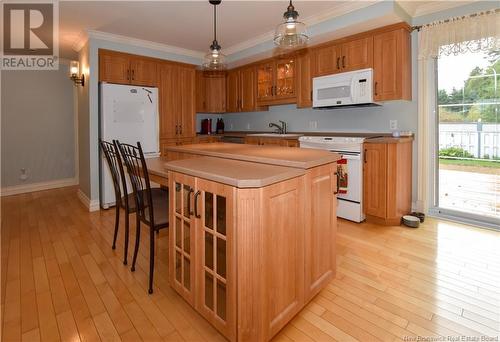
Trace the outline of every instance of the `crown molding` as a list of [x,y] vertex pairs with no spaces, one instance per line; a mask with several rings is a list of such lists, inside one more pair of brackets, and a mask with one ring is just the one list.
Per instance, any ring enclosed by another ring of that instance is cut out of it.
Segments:
[[403,8],[408,15],[413,18],[438,12],[456,7],[462,6],[473,3],[480,0],[464,0],[454,1],[450,0],[444,1],[434,1],[418,4],[418,1],[412,4],[412,5],[416,4],[416,6],[407,6],[403,4],[409,0],[397,0],[396,3],[402,8]]
[[85,34],[81,34],[79,40],[73,45],[73,49],[78,52],[86,44],[89,39],[96,39],[139,47],[184,56],[202,59],[204,56],[204,52],[197,51],[178,47],[141,39],[94,30],[86,30]]
[[[302,20],[307,26],[312,26],[333,18],[341,16],[349,13],[369,6],[385,0],[374,0],[370,1],[350,1],[343,3],[337,7],[327,11],[307,17]],[[274,36],[274,31],[269,31],[256,37],[234,45],[224,49],[224,53],[229,57],[231,55],[256,46],[266,42],[272,41]]]

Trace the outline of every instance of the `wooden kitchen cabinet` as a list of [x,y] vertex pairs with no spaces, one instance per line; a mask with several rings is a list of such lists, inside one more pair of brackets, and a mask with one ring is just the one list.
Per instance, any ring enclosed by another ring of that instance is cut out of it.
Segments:
[[257,106],[256,98],[257,86],[256,70],[255,66],[249,66],[231,70],[227,73],[226,86],[226,106],[227,112],[247,112],[267,110],[267,107],[263,107]]
[[112,83],[123,84],[147,86],[157,86],[157,62],[153,59],[145,57],[127,54],[114,51],[99,49],[99,81]]
[[219,73],[221,72],[214,73],[197,70],[196,73],[196,112],[201,113],[222,113],[226,112],[226,78],[225,73]]
[[271,105],[291,103],[296,102],[296,82],[295,57],[283,57],[270,60],[257,66],[257,105]]
[[357,70],[372,67],[373,63],[373,37],[369,36],[344,42],[340,41],[331,45],[321,46],[317,48],[313,48],[314,63],[314,76],[322,76],[342,72]]
[[250,136],[246,136],[244,140],[245,144],[258,145],[271,145],[289,147],[299,147],[299,141],[296,139],[286,139],[278,137],[266,137]]
[[234,209],[236,188],[215,182],[170,171],[169,178],[170,199],[170,212],[171,232],[169,236],[170,256],[170,284],[180,294],[203,316],[224,335],[231,340],[235,340],[236,330],[236,284],[235,213]]
[[240,112],[240,73],[238,69],[228,71],[226,81],[226,111],[230,113],[235,112]]
[[193,305],[195,301],[195,275],[196,267],[195,263],[197,250],[196,251],[195,230],[195,219],[192,215],[192,201],[195,189],[195,178],[184,175],[175,173],[170,175],[169,182],[169,191],[170,214],[169,244],[170,248],[169,252],[170,274],[169,272],[170,286],[188,302]]
[[157,86],[157,62],[154,61],[147,58],[141,58],[133,57],[130,62],[131,78],[131,84],[135,85],[150,86]]
[[388,138],[383,138],[379,139],[371,139],[371,142],[365,142],[364,147],[363,180],[363,206],[367,221],[388,225],[399,225],[401,221],[402,216],[408,214],[411,210],[412,176],[412,146],[413,138],[402,138],[398,139]]
[[195,79],[196,98],[195,96],[196,102],[195,106],[196,108],[196,112],[199,113],[204,113],[207,111],[206,96],[206,84],[204,79],[203,72],[202,70],[196,70],[195,74],[196,80]]
[[312,107],[312,85],[311,62],[311,53],[305,53],[297,58],[296,67],[297,78],[296,89],[297,98],[296,100],[298,108],[303,108]]
[[344,72],[369,68],[373,67],[373,37],[370,36],[350,41],[343,44],[341,48],[342,54],[340,61],[341,68],[341,72]]
[[236,325],[236,258],[234,221],[235,217],[234,202],[236,188],[207,180],[196,178],[196,192],[193,198],[194,204],[194,216],[196,220],[196,249],[198,257],[196,264],[196,272],[200,280],[197,292],[196,308],[203,316],[228,338],[234,338]]
[[411,56],[410,33],[409,28],[405,27],[401,27],[394,30],[380,33],[374,36],[374,99],[377,101],[394,100],[398,99],[411,100]]
[[340,59],[342,54],[340,45],[328,45],[324,46],[320,46],[313,49],[311,54],[313,59],[313,73],[315,77],[333,74],[341,71]]
[[[180,193],[170,192],[170,203],[175,203],[174,195],[181,200],[187,197],[191,202],[181,204],[192,217],[189,232],[195,235],[196,247],[190,249],[189,266],[180,265],[184,270],[174,267],[182,258],[183,245],[176,240],[175,236],[185,237],[184,231],[178,230],[169,240],[170,259],[169,264],[170,279],[177,282],[173,289],[183,292],[190,302],[192,295],[180,280],[187,273],[186,269],[196,265],[193,283],[195,294],[193,307],[230,341],[269,341],[320,291],[335,277],[336,263],[335,249],[336,231],[336,169],[335,156],[327,163],[296,170],[275,165],[239,161],[238,156],[227,150],[217,158],[206,157],[206,152],[194,146],[169,148],[174,152],[190,154],[195,158],[164,165],[168,171],[169,189],[178,189]],[[264,173],[293,172],[280,181],[250,184],[249,180]],[[184,220],[176,205],[170,205],[170,219],[180,225]],[[325,152],[320,158],[332,157]],[[183,184],[190,186],[184,190]],[[183,196],[182,191],[189,193]]]
[[192,67],[170,63],[164,63],[159,66],[159,101],[160,123],[160,139],[189,139],[195,137],[195,73],[194,66]]
[[309,222],[305,230],[305,265],[315,265],[315,267],[306,267],[305,272],[305,298],[306,302],[310,300],[315,296],[335,277],[336,261],[336,246],[335,242],[337,229],[337,217],[336,215],[337,201],[336,197],[329,194],[336,193],[337,189],[337,183],[336,164],[331,164],[318,167],[311,169],[305,178],[306,190],[305,197],[311,200],[305,202],[306,209],[305,214],[306,222]]

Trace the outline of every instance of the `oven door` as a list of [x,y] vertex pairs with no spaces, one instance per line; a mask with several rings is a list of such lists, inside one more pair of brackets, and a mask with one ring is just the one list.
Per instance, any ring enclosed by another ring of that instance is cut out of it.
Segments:
[[361,203],[362,197],[362,173],[361,154],[354,152],[332,151],[341,154],[341,159],[337,163],[337,173],[339,189],[337,196],[339,200],[344,200],[355,203]]

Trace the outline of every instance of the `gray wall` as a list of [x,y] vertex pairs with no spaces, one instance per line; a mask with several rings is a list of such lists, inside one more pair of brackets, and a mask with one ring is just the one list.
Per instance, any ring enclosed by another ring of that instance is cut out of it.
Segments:
[[[1,188],[6,187],[74,178],[75,174],[75,133],[74,110],[74,87],[72,82],[68,77],[68,65],[61,64],[58,71],[2,71],[1,104]],[[29,178],[24,181],[20,180],[21,168],[26,169]]]

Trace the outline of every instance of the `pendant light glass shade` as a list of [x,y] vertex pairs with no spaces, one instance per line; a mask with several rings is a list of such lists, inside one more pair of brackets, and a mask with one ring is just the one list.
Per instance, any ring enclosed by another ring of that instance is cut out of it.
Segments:
[[221,53],[219,45],[218,48],[212,48],[213,46],[212,44],[210,51],[205,56],[204,61],[202,66],[204,70],[211,70],[215,71],[224,70],[226,69],[225,59],[225,55]]
[[225,55],[221,53],[221,47],[217,41],[217,33],[216,26],[217,22],[216,11],[216,5],[220,4],[221,0],[208,0],[214,7],[214,39],[210,47],[209,52],[205,56],[204,61],[202,66],[204,70],[209,71],[218,71],[226,69],[225,59]]
[[277,47],[284,49],[293,49],[302,47],[306,45],[309,39],[309,35],[306,28],[305,24],[297,20],[299,14],[295,10],[291,0],[286,12],[283,14],[284,22],[277,26],[274,37],[274,42]]

